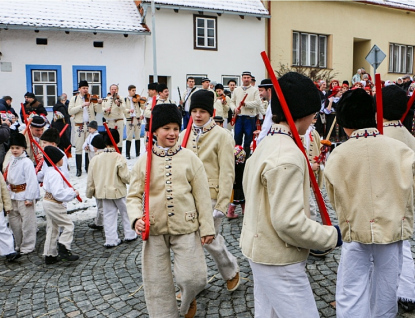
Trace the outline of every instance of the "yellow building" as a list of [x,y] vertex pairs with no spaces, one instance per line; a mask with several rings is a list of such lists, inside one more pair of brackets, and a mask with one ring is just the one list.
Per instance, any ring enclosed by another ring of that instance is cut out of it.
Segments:
[[414,74],[413,66],[415,39],[415,1],[401,0],[375,0],[371,1],[264,1],[265,6],[272,16],[267,25],[267,48],[273,67],[277,68],[279,63],[291,66],[297,65],[327,69],[338,73],[336,79],[350,81],[358,68],[364,67],[366,71],[373,76],[373,69],[365,59],[371,48],[376,44],[387,56],[377,70],[381,75],[382,80],[394,80],[405,74]]

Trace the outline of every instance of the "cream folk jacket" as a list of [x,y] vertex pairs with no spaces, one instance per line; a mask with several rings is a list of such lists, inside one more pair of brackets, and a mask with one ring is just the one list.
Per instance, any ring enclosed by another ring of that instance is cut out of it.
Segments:
[[286,125],[273,124],[267,136],[261,142],[251,157],[247,160],[244,173],[243,182],[246,204],[240,243],[244,255],[255,263],[271,265],[287,265],[301,262],[306,260],[310,249],[326,250],[335,247],[337,242],[337,230],[332,226],[324,226],[310,219],[309,201],[310,183],[306,159],[293,140],[291,132]]
[[[215,231],[213,221],[211,201],[207,181],[207,177],[202,162],[190,151],[181,147],[178,143],[167,151],[154,144],[152,152],[152,167],[150,179],[150,192],[149,197],[150,211],[150,235],[179,235],[192,233],[199,230],[200,236],[215,235]],[[146,162],[148,156],[141,156],[134,166],[131,172],[131,184],[127,198],[127,209],[132,229],[136,220],[143,217],[143,196],[147,195],[145,191]]]
[[[126,108],[124,98],[123,99],[120,95],[120,104],[118,107],[114,100],[112,96],[108,96],[104,102],[103,100],[102,106],[103,114],[105,119],[108,120],[116,120],[123,119]],[[107,109],[111,109],[108,112]]]
[[227,118],[229,109],[230,109],[230,99],[227,95],[226,97],[226,101],[224,104],[222,97],[216,97],[216,99],[214,105],[214,106],[215,111],[216,109],[215,116],[220,116],[225,119]]
[[130,180],[130,174],[127,165],[127,160],[122,155],[118,154],[114,148],[107,148],[94,156],[91,160],[89,165],[88,172],[86,196],[89,198],[95,197],[97,199],[119,199],[125,197],[127,193],[127,189],[126,184],[128,184]]
[[0,204],[0,210],[2,214],[3,212],[1,211],[10,211],[12,210],[12,206],[11,199],[6,183],[3,177],[4,176],[0,176],[0,185],[1,189]]
[[[80,124],[84,123],[83,114],[83,109],[82,105],[84,104],[84,99],[79,95],[75,96],[73,96],[70,100],[70,102],[68,108],[68,113],[73,116],[75,124]],[[102,110],[101,105],[97,103],[90,103],[90,104],[87,108],[88,110],[89,122],[96,120],[96,113],[101,112]]]
[[242,106],[240,115],[247,115],[253,117],[257,115],[261,106],[261,102],[258,89],[252,86],[245,90],[241,87],[236,87],[232,95],[230,106],[233,112],[238,108],[240,103],[246,94],[249,94],[245,100],[245,106]]
[[[215,207],[216,210],[226,213],[232,192],[235,175],[234,142],[233,138],[224,128],[217,126],[213,120],[212,120],[204,126],[199,137],[192,125],[192,132],[190,133],[186,148],[190,150],[197,155],[204,165],[208,180],[211,199],[217,200]],[[187,130],[184,130],[180,135],[178,144],[182,144],[183,138]]]
[[407,145],[410,148],[415,152],[415,139],[413,135],[405,128],[399,120],[396,120],[392,121],[388,121],[383,123],[384,135],[400,141]]
[[[142,116],[142,112],[143,114],[145,108],[145,104],[135,103],[133,101],[134,112],[135,110],[136,120],[137,118],[140,123],[141,121],[140,116]],[[129,97],[128,96],[124,98],[125,108],[125,118],[128,120],[132,119],[131,118],[131,111],[130,113],[131,106],[131,102]]]
[[365,244],[387,244],[402,240],[409,239],[412,235],[413,230],[415,155],[413,151],[401,142],[379,134],[378,130],[374,128],[356,130],[351,134],[350,139],[335,149],[329,156],[325,169],[325,184],[331,203],[337,214],[342,235],[344,242],[359,242]]

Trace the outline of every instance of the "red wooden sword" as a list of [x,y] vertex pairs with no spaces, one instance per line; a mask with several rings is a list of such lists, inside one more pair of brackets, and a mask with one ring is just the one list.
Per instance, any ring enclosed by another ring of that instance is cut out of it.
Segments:
[[302,152],[306,159],[308,165],[308,169],[312,187],[314,193],[317,201],[323,224],[326,225],[332,225],[331,221],[329,216],[321,193],[319,188],[314,174],[312,170],[311,166],[297,130],[285,99],[268,57],[264,50],[261,55],[274,87],[286,118],[295,141],[297,145]]
[[382,133],[383,135],[383,109],[382,90],[381,79],[380,74],[376,73],[375,76],[376,97],[377,113],[377,128],[381,135]]
[[405,113],[404,114],[401,119],[401,122],[403,122],[409,111],[415,100],[415,93],[413,93],[409,100],[407,104],[407,108]]
[[[107,123],[105,121],[103,124],[110,139],[112,144],[113,144],[114,147],[118,154],[119,153],[120,155],[120,151],[110,131]],[[122,138],[122,136],[119,137]]]

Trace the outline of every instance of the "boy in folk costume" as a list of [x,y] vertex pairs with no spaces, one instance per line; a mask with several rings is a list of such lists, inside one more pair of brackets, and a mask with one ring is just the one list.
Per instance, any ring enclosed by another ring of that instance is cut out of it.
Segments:
[[[271,104],[274,124],[246,164],[243,181],[246,205],[240,243],[244,255],[248,258],[254,278],[255,317],[319,317],[316,305],[308,278],[305,272],[305,264],[310,249],[328,250],[342,244],[339,229],[332,226],[324,226],[310,219],[309,204],[310,182],[306,158],[296,144],[277,97],[273,95]],[[290,72],[280,78],[279,82],[299,134],[304,134],[321,106],[318,90],[310,79],[297,73]]]
[[[88,227],[95,230],[103,230],[104,221],[103,210],[103,204],[102,199],[95,198],[96,200],[97,211],[97,215],[93,223],[88,224]],[[105,148],[106,148],[103,137],[100,133],[92,139],[91,144],[93,146],[95,155],[96,156],[102,153]]]
[[36,242],[36,227],[35,202],[40,196],[39,186],[32,161],[27,156],[25,152],[27,145],[24,135],[20,134],[11,135],[10,142],[10,149],[12,157],[6,168],[6,179],[9,188],[12,201],[12,209],[9,214],[9,219],[10,227],[14,235],[16,247],[16,251],[20,251],[21,254],[27,254],[34,251]]
[[[239,268],[236,257],[227,250],[223,236],[219,232],[222,218],[226,215],[232,192],[234,178],[235,174],[233,148],[234,150],[234,142],[230,134],[220,127],[216,125],[212,117],[213,115],[214,93],[206,90],[199,90],[194,93],[191,100],[190,111],[193,123],[186,147],[197,155],[203,163],[207,174],[212,202],[213,214],[216,233],[216,239],[212,244],[205,246],[206,250],[210,253],[215,262],[222,277],[227,283],[227,290],[234,291],[239,285]],[[180,136],[179,143],[182,143],[186,130],[184,130]]]
[[[45,195],[43,201],[43,208],[45,212],[47,222],[45,243],[44,248],[45,264],[53,264],[59,261],[74,261],[79,259],[79,256],[71,254],[71,246],[73,239],[74,225],[67,214],[67,207],[66,203],[74,199],[80,193],[66,185],[62,177],[55,169],[49,161],[45,158],[48,167],[44,173],[43,187],[45,191]],[[47,146],[43,149],[53,163],[59,168],[63,166],[65,154],[59,148],[52,146]],[[59,228],[64,229],[59,236]]]
[[193,318],[196,313],[196,295],[205,288],[207,281],[207,268],[202,245],[211,243],[215,233],[207,178],[203,164],[197,156],[187,149],[182,148],[177,141],[179,134],[182,116],[176,105],[172,104],[161,104],[155,106],[152,113],[152,133],[157,139],[152,150],[152,169],[150,177],[150,193],[144,193],[146,173],[146,156],[141,156],[131,171],[131,183],[127,199],[128,213],[132,227],[139,233],[144,230],[143,211],[143,196],[149,195],[150,208],[146,215],[150,218],[150,235],[147,241],[143,241],[142,256],[142,272],[146,303],[150,318],[179,318],[175,296],[175,289],[171,269],[170,249],[174,252],[174,273],[176,282],[182,292],[180,313],[187,318]]
[[124,99],[125,103],[125,115],[127,123],[127,127],[126,128],[127,132],[126,149],[126,158],[130,160],[130,154],[131,144],[133,137],[135,140],[135,147],[136,157],[140,157],[140,146],[141,124],[143,118],[144,118],[143,114],[145,107],[145,99],[139,99],[136,94],[136,86],[130,85],[128,89],[129,96]]
[[[127,184],[131,181],[126,159],[120,154],[118,154],[113,145],[108,134],[104,134],[104,141],[106,148],[102,153],[92,159],[90,163],[90,169],[88,175],[86,197],[91,198],[102,199],[103,204],[104,226],[106,241],[104,247],[111,248],[117,246],[123,242],[118,238],[117,228],[118,210],[122,219],[124,234],[124,242],[130,242],[136,240],[137,236],[134,230],[130,228],[125,199],[127,192]],[[109,129],[116,143],[118,143],[120,139],[118,131],[114,129]]]
[[12,262],[17,259],[21,257],[20,253],[15,251],[15,246],[12,232],[10,230],[7,226],[6,215],[9,214],[12,208],[12,205],[8,189],[3,177],[4,176],[0,176],[0,192],[1,190],[0,199],[0,255],[6,256],[7,261]]
[[[400,141],[407,145],[411,149],[415,152],[415,139],[400,121],[406,110],[407,104],[407,96],[405,91],[396,85],[392,85],[382,88],[383,104],[383,125],[384,135]],[[414,262],[411,250],[411,245],[409,240],[405,240],[403,243],[403,257],[402,272],[399,279],[399,287],[397,293],[399,304],[407,311],[413,311],[415,308],[415,277]]]
[[[98,129],[98,125],[96,121],[91,121],[87,126],[89,134],[86,138],[84,143],[82,147],[88,155],[89,162],[94,156],[95,155],[93,146],[91,144],[92,139],[97,135],[99,134]],[[88,164],[87,163],[84,170],[88,171]]]
[[325,167],[325,184],[330,201],[337,214],[344,242],[337,275],[336,294],[336,309],[337,317],[395,317],[398,311],[397,292],[403,258],[402,253],[402,242],[412,237],[414,205],[413,200],[415,153],[400,141],[381,135],[376,128],[375,115],[376,110],[373,98],[362,89],[355,89],[344,94],[337,108],[337,119],[350,138],[331,153]]
[[[215,87],[216,96],[215,97],[214,109],[216,110],[215,115],[216,116],[221,116],[222,118],[226,118],[229,110],[230,108],[230,98],[224,94],[224,86],[221,84],[217,84]],[[223,126],[226,127],[227,125],[227,120],[225,120],[225,122]]]

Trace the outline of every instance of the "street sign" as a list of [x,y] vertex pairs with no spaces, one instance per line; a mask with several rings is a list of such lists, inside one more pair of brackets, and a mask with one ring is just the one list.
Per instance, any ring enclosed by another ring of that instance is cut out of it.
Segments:
[[376,45],[375,44],[365,58],[367,62],[369,62],[374,69],[376,74],[376,70],[385,58],[386,56],[386,54]]

